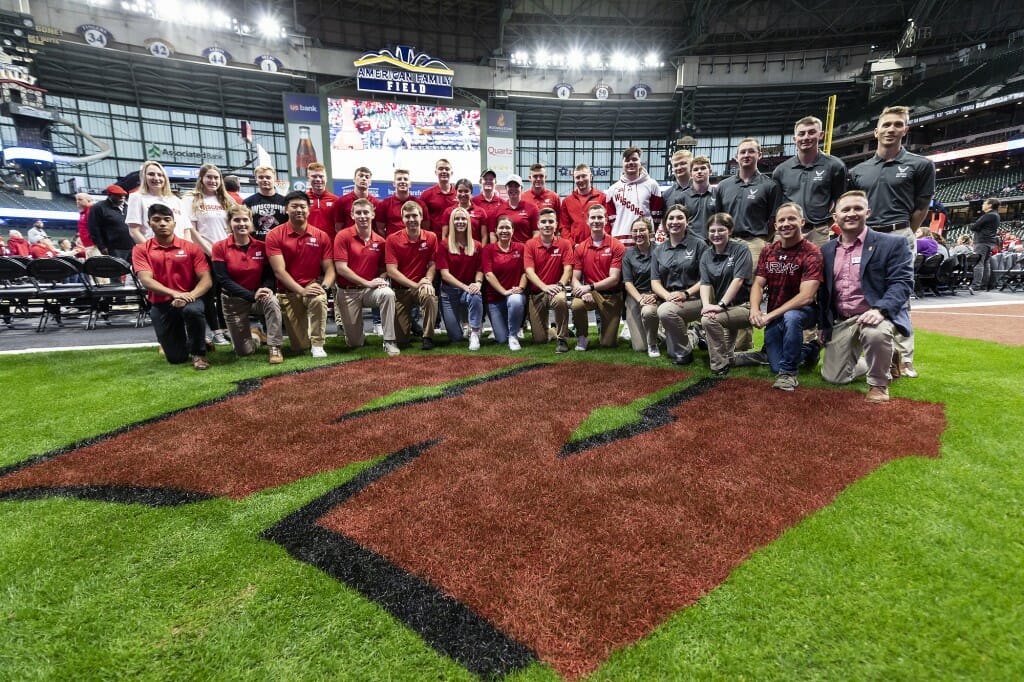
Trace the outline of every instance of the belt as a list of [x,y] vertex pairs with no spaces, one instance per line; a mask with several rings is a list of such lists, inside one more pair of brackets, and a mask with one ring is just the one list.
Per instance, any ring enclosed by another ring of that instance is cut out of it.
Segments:
[[895,222],[895,223],[873,226],[869,226],[874,231],[883,233],[887,233],[902,229],[908,228],[910,226],[908,221]]
[[368,288],[360,285],[336,285],[338,289],[360,289],[358,290]]

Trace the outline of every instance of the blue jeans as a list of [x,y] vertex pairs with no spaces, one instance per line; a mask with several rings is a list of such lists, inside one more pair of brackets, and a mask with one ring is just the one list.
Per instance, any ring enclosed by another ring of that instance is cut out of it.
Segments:
[[817,322],[817,312],[814,306],[807,306],[788,311],[765,327],[764,332],[765,347],[771,370],[775,373],[796,374],[798,366],[805,358],[810,349],[803,347],[803,331],[815,326]]
[[483,303],[481,294],[473,295],[449,284],[441,284],[441,311],[444,324],[450,341],[461,341],[464,337],[461,322],[462,315],[467,314],[470,330],[478,330],[482,327],[483,313]]
[[525,294],[513,294],[508,296],[502,301],[488,304],[488,311],[496,341],[500,343],[506,343],[509,337],[517,334],[522,325],[525,312]]

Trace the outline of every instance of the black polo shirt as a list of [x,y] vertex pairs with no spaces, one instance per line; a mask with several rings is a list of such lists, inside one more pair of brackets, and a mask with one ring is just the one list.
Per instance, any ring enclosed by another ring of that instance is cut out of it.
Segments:
[[854,167],[850,173],[850,189],[857,189],[867,192],[871,214],[866,221],[869,226],[885,225],[909,221],[918,203],[927,204],[925,200],[933,196],[935,189],[935,168],[933,163],[926,158],[909,152],[902,148],[893,160],[886,161],[876,155]]
[[651,257],[654,246],[653,244],[646,256],[636,246],[632,246],[627,249],[622,260],[622,275],[624,283],[629,282],[641,293],[651,293]]
[[714,188],[709,185],[705,192],[699,193],[692,184],[682,194],[683,203],[690,215],[688,222],[688,234],[692,234],[699,239],[707,239],[707,221],[716,211],[716,193]]
[[733,235],[739,238],[759,237],[768,240],[772,230],[772,224],[776,210],[781,203],[779,187],[768,175],[758,172],[748,182],[744,182],[738,174],[722,181],[717,187],[716,212],[727,212],[732,216],[735,225]]
[[699,263],[701,284],[711,286],[714,293],[711,302],[716,303],[722,298],[734,279],[743,279],[743,284],[729,305],[739,305],[749,301],[750,286],[753,279],[753,267],[751,253],[746,243],[738,240],[730,240],[723,254],[718,254],[713,247],[709,247],[704,253]]
[[808,224],[819,225],[831,221],[833,203],[846,191],[847,173],[844,163],[837,158],[819,151],[814,162],[807,166],[801,165],[797,155],[777,166],[771,178],[779,185],[784,202],[789,201],[794,202],[802,207]]
[[678,204],[683,204],[683,193],[691,186],[681,187],[675,179],[669,189],[663,191],[662,196],[664,204],[664,212],[667,213],[669,208],[673,205]]
[[652,252],[651,279],[657,279],[665,289],[671,292],[687,289],[700,280],[700,273],[699,264],[704,251],[709,248],[705,242],[695,237],[687,232],[686,238],[675,247],[672,247],[670,238],[656,246]]

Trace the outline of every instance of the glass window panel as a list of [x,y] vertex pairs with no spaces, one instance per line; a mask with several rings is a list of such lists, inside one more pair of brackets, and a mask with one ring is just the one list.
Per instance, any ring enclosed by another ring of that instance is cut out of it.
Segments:
[[206,128],[202,128],[200,135],[200,142],[203,147],[211,151],[224,148],[225,139],[223,130],[217,129],[217,130]]
[[170,117],[170,113],[167,111],[148,108],[142,108],[142,115],[144,119],[160,121],[168,121]]

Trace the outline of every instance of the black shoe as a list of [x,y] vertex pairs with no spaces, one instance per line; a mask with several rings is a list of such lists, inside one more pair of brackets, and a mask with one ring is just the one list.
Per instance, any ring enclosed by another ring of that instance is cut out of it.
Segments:
[[435,345],[432,339],[433,338],[425,337],[422,340],[421,349],[425,351],[434,349]]
[[806,369],[812,369],[817,366],[822,346],[821,342],[815,341],[804,344],[803,343],[802,354],[804,358],[801,364]]
[[423,333],[423,329],[421,325],[417,322],[413,321],[411,325],[411,335],[415,337],[422,337]]
[[564,339],[558,339],[555,350],[556,354],[566,353],[569,352],[569,347],[567,343]]
[[717,369],[711,370],[711,375],[718,377],[723,377],[729,374],[730,368],[727,364],[727,366]]
[[682,366],[692,364],[693,360],[692,352],[675,357],[672,361],[672,364]]

